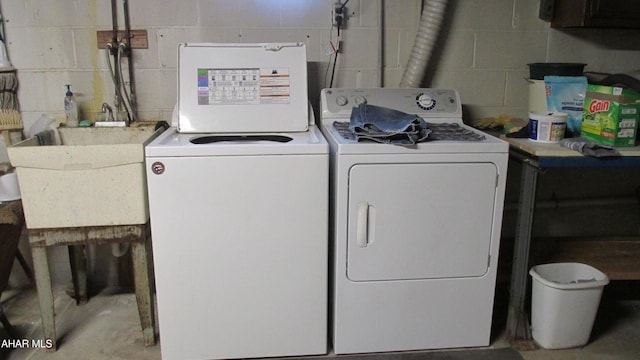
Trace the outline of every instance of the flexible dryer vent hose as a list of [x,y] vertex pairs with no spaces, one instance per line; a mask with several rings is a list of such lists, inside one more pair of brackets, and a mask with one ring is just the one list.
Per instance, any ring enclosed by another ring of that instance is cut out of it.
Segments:
[[447,0],[424,0],[423,9],[418,30],[411,53],[400,83],[400,87],[404,88],[411,87],[415,88],[420,87],[426,71],[433,48],[437,40],[439,34],[447,3]]

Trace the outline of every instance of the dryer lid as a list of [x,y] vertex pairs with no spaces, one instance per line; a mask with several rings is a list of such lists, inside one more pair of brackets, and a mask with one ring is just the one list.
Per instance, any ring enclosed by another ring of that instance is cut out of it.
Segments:
[[183,132],[285,132],[306,131],[309,124],[307,80],[306,47],[304,43],[266,43],[244,44],[214,43],[183,43],[178,45],[178,131]]

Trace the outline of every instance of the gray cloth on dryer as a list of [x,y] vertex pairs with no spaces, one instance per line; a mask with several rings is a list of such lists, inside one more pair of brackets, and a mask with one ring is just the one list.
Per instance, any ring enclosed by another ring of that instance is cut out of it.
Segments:
[[431,131],[424,119],[414,114],[409,114],[392,109],[366,104],[361,104],[357,107],[354,107],[351,114],[349,128],[354,134],[358,141],[366,140],[399,145],[414,145],[427,139]]
[[585,155],[595,157],[612,157],[621,156],[621,154],[613,147],[596,143],[583,138],[565,138],[560,141],[560,145],[567,148],[578,151]]

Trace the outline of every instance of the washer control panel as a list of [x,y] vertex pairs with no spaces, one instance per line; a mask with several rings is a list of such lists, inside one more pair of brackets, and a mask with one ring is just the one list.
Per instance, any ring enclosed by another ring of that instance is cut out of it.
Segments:
[[363,104],[367,104],[395,109],[402,112],[418,114],[423,117],[449,117],[461,119],[462,115],[461,104],[458,92],[452,89],[412,88],[392,88],[354,89],[331,88],[322,90],[321,97],[321,110],[323,118],[349,118],[352,108]]

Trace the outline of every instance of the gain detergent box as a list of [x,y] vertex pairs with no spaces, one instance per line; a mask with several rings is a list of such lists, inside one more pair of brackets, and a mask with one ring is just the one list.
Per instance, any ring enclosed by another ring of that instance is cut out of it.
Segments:
[[628,147],[635,146],[638,128],[640,109],[640,93],[618,87],[614,87],[588,84],[584,101],[583,118],[581,126],[581,136],[589,140],[602,144],[619,147]]

